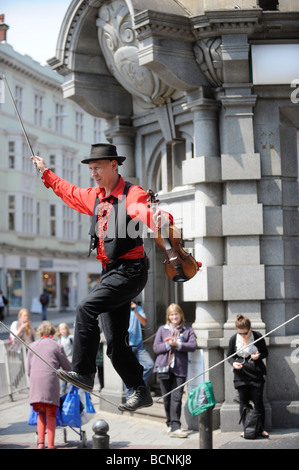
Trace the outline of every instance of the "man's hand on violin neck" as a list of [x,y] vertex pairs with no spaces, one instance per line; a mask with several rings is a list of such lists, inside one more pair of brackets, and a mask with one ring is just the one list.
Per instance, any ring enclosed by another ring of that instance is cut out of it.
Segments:
[[168,224],[170,223],[168,215],[163,212],[158,208],[153,217],[153,220],[156,225],[160,228],[166,225],[170,225]]

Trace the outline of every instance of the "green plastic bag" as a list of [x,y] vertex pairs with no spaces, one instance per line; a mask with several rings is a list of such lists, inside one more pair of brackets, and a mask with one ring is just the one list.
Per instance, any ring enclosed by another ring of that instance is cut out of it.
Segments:
[[188,406],[190,413],[194,416],[198,415],[203,412],[216,405],[216,402],[213,391],[212,384],[210,381],[205,381],[192,390],[191,391],[188,398]]

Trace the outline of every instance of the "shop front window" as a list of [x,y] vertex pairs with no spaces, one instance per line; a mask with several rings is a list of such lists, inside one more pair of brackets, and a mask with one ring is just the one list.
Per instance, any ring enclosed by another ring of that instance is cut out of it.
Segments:
[[43,289],[46,289],[48,293],[50,299],[49,302],[49,307],[55,308],[57,305],[57,299],[56,278],[56,273],[54,272],[43,272]]
[[7,292],[9,303],[9,307],[12,308],[21,308],[22,304],[22,274],[21,270],[16,270],[8,269],[7,272]]

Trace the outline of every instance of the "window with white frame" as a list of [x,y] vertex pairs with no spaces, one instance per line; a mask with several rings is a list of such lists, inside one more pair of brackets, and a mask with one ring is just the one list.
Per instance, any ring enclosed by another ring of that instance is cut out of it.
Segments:
[[8,168],[10,169],[14,169],[15,167],[16,160],[15,149],[15,142],[13,141],[9,141],[8,144]]
[[50,204],[49,209],[49,225],[50,235],[51,237],[55,237],[56,235],[56,205],[54,204]]
[[75,115],[75,136],[76,140],[83,141],[83,124],[84,118],[83,113],[79,112],[76,112]]
[[49,157],[49,169],[55,173],[56,160],[56,156],[52,154]]
[[22,231],[27,234],[33,234],[34,232],[34,211],[33,209],[34,205],[34,201],[32,197],[30,196],[23,196],[22,199]]
[[64,109],[64,105],[60,104],[61,103],[56,103],[55,106],[55,117],[54,115],[55,123],[55,132],[57,132],[59,134],[63,134],[63,119],[65,116]]
[[93,139],[94,143],[98,143],[101,142],[102,138],[101,136],[102,134],[102,120],[99,118],[94,118],[93,121]]
[[14,100],[20,116],[22,116],[23,112],[23,89],[21,86],[17,85],[15,87],[15,100]]
[[65,205],[63,207],[63,238],[69,240],[74,239],[74,210],[69,207]]
[[72,156],[63,155],[62,161],[63,161],[62,175],[63,179],[65,179],[68,181],[74,181],[74,161]]
[[15,223],[16,209],[16,205],[15,196],[13,195],[8,195],[8,230],[10,231],[14,231],[15,229]]
[[42,126],[43,122],[43,107],[44,99],[41,93],[36,92],[34,96],[34,124],[38,126]]

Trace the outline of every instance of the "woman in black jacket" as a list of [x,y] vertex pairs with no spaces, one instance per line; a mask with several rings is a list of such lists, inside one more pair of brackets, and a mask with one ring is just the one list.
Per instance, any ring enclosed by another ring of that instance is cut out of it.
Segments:
[[[260,413],[262,429],[261,434],[262,437],[269,437],[269,434],[264,430],[265,410],[263,401],[264,377],[266,370],[263,360],[268,356],[268,351],[264,338],[252,345],[250,344],[262,336],[259,332],[252,331],[250,319],[238,313],[235,324],[237,332],[230,338],[228,352],[228,357],[238,352],[228,360],[233,367],[234,377],[234,387],[238,390],[240,405],[240,415],[242,418],[244,408],[248,407],[250,401],[252,401],[256,410]],[[242,432],[241,436],[245,435]]]

